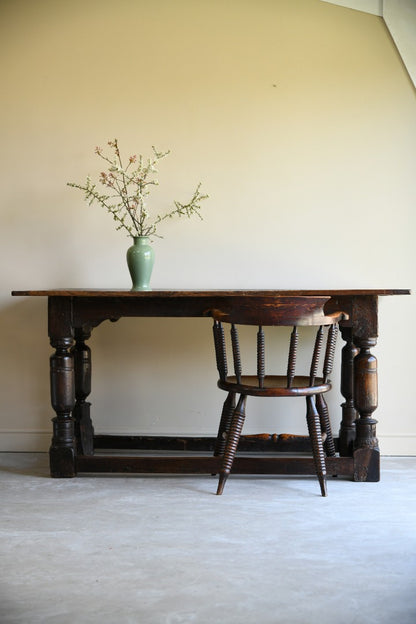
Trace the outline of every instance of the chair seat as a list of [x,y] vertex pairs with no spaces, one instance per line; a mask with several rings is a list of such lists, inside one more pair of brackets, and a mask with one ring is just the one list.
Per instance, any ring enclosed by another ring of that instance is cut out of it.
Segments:
[[314,384],[310,386],[310,378],[307,376],[295,376],[290,388],[287,387],[287,377],[283,375],[279,376],[273,375],[265,376],[264,379],[263,387],[259,387],[258,377],[255,375],[242,375],[239,384],[235,376],[228,376],[223,380],[218,380],[218,387],[224,390],[251,396],[268,396],[272,397],[293,396],[310,396],[327,392],[332,388],[330,382],[324,382],[323,378],[316,378]]

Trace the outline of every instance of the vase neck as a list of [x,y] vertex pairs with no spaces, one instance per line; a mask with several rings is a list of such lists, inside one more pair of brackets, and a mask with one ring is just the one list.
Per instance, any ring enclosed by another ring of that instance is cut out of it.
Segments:
[[135,245],[140,244],[145,244],[149,243],[149,237],[147,236],[134,236],[133,239]]

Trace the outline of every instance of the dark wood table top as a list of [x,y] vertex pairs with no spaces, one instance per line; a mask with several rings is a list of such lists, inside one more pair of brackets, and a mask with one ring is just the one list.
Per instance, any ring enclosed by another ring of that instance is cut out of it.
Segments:
[[182,297],[257,297],[255,296],[266,297],[286,296],[290,297],[319,296],[337,297],[344,296],[374,296],[407,295],[411,294],[411,289],[309,289],[305,290],[265,289],[217,289],[207,290],[201,289],[175,290],[155,289],[148,291],[132,291],[128,289],[71,289],[61,289],[35,290],[20,290],[12,291],[12,296],[36,296],[59,297],[107,297],[150,298],[156,296],[161,298]]

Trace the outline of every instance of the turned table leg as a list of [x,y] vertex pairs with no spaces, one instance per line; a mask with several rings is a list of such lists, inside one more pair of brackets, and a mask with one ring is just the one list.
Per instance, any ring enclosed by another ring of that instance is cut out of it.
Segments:
[[74,422],[71,414],[75,404],[74,362],[70,348],[73,341],[71,337],[64,337],[60,338],[51,338],[51,345],[55,348],[55,352],[50,359],[51,404],[57,415],[53,420],[53,436],[50,451],[50,468],[52,477],[73,477],[76,473],[76,448],[74,430]]
[[52,477],[72,477],[76,475],[76,446],[74,424],[72,413],[75,403],[75,382],[74,357],[71,348],[74,343],[72,322],[73,308],[71,299],[66,297],[60,297],[50,296],[48,300],[48,332],[51,344],[55,351],[50,358],[50,377],[51,403],[56,415],[53,419],[53,435],[50,450],[50,469]]
[[360,350],[354,361],[354,405],[360,416],[356,421],[356,436],[354,444],[354,481],[380,481],[380,456],[376,434],[376,427],[377,421],[373,417],[373,413],[377,407],[378,401],[377,370],[377,360],[370,350],[377,342],[376,338],[371,337],[367,338],[355,338],[354,342]]
[[340,327],[342,337],[346,344],[344,346],[342,350],[341,373],[341,393],[346,400],[342,405],[342,418],[339,435],[339,452],[340,456],[352,456],[353,452],[353,446],[356,435],[356,425],[357,413],[354,404],[354,359],[359,352],[352,340],[352,327]]
[[75,338],[76,342],[71,351],[74,361],[75,383],[75,394],[76,402],[73,411],[73,415],[75,427],[75,434],[77,446],[77,453],[85,455],[94,455],[93,441],[94,431],[90,415],[90,403],[86,400],[91,391],[91,349],[84,343],[90,336],[92,332],[79,329],[75,329]]

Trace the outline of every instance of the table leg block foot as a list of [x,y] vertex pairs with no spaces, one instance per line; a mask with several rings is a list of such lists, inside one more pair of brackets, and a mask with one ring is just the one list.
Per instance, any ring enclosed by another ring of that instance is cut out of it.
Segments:
[[354,481],[361,482],[378,482],[380,479],[380,453],[378,448],[360,448],[355,450],[353,455],[354,459]]
[[94,430],[90,416],[90,403],[85,402],[74,405],[73,415],[75,423],[75,435],[77,442],[77,452],[84,455],[94,455],[94,444],[93,440],[94,436]]
[[71,478],[76,476],[75,461],[75,451],[72,447],[62,448],[56,448],[52,447],[49,452],[50,462],[50,471],[51,477],[58,478]]

